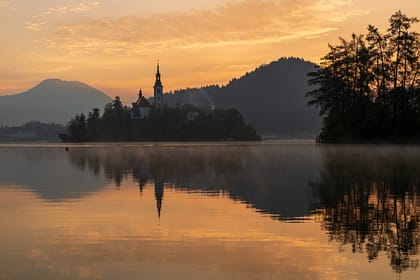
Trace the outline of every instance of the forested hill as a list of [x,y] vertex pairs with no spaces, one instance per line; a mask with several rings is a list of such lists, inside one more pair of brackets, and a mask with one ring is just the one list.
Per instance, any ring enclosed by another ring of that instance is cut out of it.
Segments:
[[309,107],[305,94],[310,91],[307,73],[315,71],[316,64],[296,58],[282,58],[267,65],[263,65],[239,78],[231,80],[226,86],[210,86],[197,89],[179,90],[166,97],[170,105],[190,103],[203,106],[214,106],[218,108],[228,108],[235,107],[243,114],[247,122],[254,126],[260,135],[298,138],[305,137],[314,137],[320,133],[321,119],[316,109]]

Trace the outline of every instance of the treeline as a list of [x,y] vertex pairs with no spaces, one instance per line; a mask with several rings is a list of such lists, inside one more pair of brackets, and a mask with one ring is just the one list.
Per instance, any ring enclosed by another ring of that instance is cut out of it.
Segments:
[[322,59],[321,67],[315,72],[309,74],[311,78],[309,83],[318,87],[306,95],[310,98],[309,104],[319,107],[320,113],[323,117],[323,127],[318,139],[321,142],[418,142],[420,138],[420,45],[419,34],[412,30],[412,25],[418,23],[418,19],[409,17],[398,10],[389,20],[389,27],[385,33],[380,32],[375,26],[369,25],[367,34],[353,34],[350,40],[341,39],[339,45],[329,45],[329,51]]
[[246,124],[240,112],[235,109],[207,111],[192,111],[186,106],[182,107],[158,109],[152,108],[149,117],[145,119],[138,119],[132,118],[131,108],[123,105],[118,96],[112,102],[106,105],[102,117],[99,109],[95,109],[86,116],[82,114],[75,116],[69,123],[67,127],[68,134],[60,134],[60,138],[64,141],[78,142],[91,141],[209,141],[232,140],[258,140],[259,138],[254,128]]
[[20,126],[0,126],[0,141],[6,142],[23,141],[58,141],[58,134],[65,131],[65,127],[61,124],[49,123],[42,123],[37,121],[33,121],[27,123]]

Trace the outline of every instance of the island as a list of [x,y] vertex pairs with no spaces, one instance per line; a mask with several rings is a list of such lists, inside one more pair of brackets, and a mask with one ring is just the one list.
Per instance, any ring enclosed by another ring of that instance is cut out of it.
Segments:
[[124,105],[118,96],[111,102],[106,105],[101,116],[99,108],[95,108],[86,116],[80,113],[70,120],[67,126],[67,133],[58,134],[62,142],[88,142],[151,141],[252,141],[261,139],[251,125],[245,123],[243,116],[237,109],[218,109],[211,107],[199,107],[192,104],[186,104],[172,108],[167,106],[164,101],[163,89],[160,71],[158,63],[157,68],[153,101],[149,101],[140,90],[137,101],[133,103],[131,107]]

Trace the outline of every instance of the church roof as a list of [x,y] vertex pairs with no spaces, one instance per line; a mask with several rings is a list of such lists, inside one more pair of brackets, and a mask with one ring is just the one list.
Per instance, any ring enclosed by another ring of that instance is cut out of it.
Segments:
[[139,96],[138,100],[134,103],[137,107],[152,107],[152,106],[148,100],[143,96]]

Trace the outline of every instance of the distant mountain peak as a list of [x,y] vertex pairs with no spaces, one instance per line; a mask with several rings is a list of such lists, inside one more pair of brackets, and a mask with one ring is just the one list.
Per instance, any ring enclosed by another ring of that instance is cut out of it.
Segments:
[[0,125],[20,125],[30,121],[52,122],[64,124],[68,122],[74,115],[81,113],[87,113],[94,108],[98,108],[103,109],[105,105],[111,101],[112,99],[104,93],[86,84],[76,81],[67,81],[55,78],[53,79],[46,79],[27,91],[19,94],[14,94],[6,96],[0,96],[0,110],[1,114],[0,121]]
[[51,78],[43,80],[40,84],[46,83],[61,82],[67,82],[63,80],[58,78]]
[[56,78],[49,78],[51,79],[46,79],[41,82],[37,85],[35,86],[31,89],[29,91],[36,88],[41,88],[58,87],[62,86],[63,87],[84,87],[92,89],[96,91],[98,91],[98,90],[92,87],[87,84],[77,81],[69,81]]

